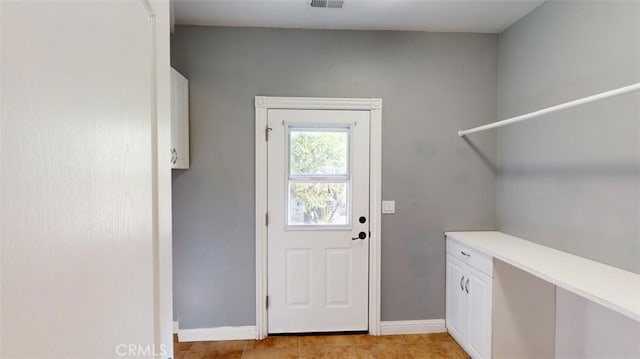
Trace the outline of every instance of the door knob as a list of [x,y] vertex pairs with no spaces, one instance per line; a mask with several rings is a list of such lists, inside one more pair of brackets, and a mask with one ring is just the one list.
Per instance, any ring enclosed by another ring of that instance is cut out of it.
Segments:
[[365,232],[360,232],[358,236],[359,237],[355,237],[351,239],[353,240],[355,240],[359,239],[364,240],[367,236]]

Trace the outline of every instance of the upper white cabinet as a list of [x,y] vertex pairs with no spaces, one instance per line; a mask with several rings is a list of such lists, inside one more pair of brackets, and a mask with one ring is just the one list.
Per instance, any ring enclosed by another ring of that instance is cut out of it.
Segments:
[[491,344],[492,322],[492,288],[493,264],[492,257],[464,245],[457,241],[447,238],[446,285],[446,324],[449,332],[474,359],[486,359],[492,356]]
[[189,169],[189,99],[188,80],[173,68],[171,68],[171,159],[172,169]]

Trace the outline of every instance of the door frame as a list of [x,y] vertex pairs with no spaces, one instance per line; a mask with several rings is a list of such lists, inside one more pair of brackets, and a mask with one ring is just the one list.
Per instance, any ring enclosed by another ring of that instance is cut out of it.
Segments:
[[172,202],[171,188],[172,184],[171,169],[168,153],[171,146],[170,114],[171,110],[170,77],[170,43],[168,37],[170,31],[171,13],[170,4],[163,0],[140,0],[149,16],[152,33],[152,56],[150,60],[152,68],[152,119],[151,123],[152,135],[152,144],[155,149],[152,153],[152,164],[153,177],[152,181],[153,199],[153,217],[154,276],[155,318],[156,322],[154,330],[156,345],[165,345],[166,353],[159,354],[161,358],[173,358],[173,283],[172,260],[173,256],[172,241]]
[[380,317],[381,219],[381,158],[382,138],[381,134],[382,106],[382,98],[322,98],[300,97],[277,97],[255,96],[255,189],[256,269],[256,339],[264,339],[268,335],[266,298],[267,294],[267,210],[267,165],[268,159],[267,148],[267,115],[269,109],[339,110],[357,110],[370,112],[370,170],[369,174],[370,188],[370,230],[371,234],[369,238],[369,288],[368,313],[369,331],[370,335],[380,335]]

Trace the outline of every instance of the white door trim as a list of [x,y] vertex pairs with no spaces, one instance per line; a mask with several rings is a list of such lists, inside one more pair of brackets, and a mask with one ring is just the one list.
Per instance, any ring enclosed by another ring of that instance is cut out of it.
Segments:
[[380,270],[381,224],[381,141],[382,99],[378,98],[359,99],[355,98],[316,98],[294,97],[273,97],[255,96],[255,114],[256,124],[255,141],[256,170],[255,184],[256,196],[255,203],[256,213],[255,217],[256,239],[256,339],[263,339],[268,335],[266,299],[267,289],[267,232],[266,219],[267,207],[267,144],[266,140],[267,126],[267,109],[356,110],[370,110],[370,227],[371,235],[369,239],[369,331],[370,335],[380,335]]
[[156,306],[155,317],[157,323],[155,328],[157,345],[165,345],[166,353],[161,354],[161,358],[171,358],[173,351],[173,295],[172,250],[172,224],[171,167],[167,153],[171,147],[170,120],[171,99],[169,81],[170,58],[169,27],[170,10],[167,2],[163,0],[141,0],[151,19],[153,42],[153,56],[151,60],[153,68],[153,91],[152,96],[154,103],[152,126],[153,132],[152,136],[156,152],[153,152],[152,165],[154,176],[152,184],[154,192],[153,221],[153,237],[156,257],[154,268],[156,278],[155,289]]

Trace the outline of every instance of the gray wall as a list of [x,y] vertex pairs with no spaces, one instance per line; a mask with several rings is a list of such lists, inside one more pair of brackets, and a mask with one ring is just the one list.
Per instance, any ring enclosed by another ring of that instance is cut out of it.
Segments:
[[556,289],[556,323],[555,358],[572,358],[591,359],[614,358],[640,358],[640,322],[613,311],[603,306],[561,288]]
[[174,312],[182,328],[214,327],[228,325],[251,325],[255,323],[254,176],[254,96],[383,97],[383,198],[396,200],[397,215],[384,215],[382,246],[382,320],[444,319],[445,252],[443,230],[495,229],[495,174],[496,134],[490,132],[466,142],[455,135],[457,130],[495,120],[497,99],[497,35],[440,34],[405,32],[333,31],[233,28],[178,27],[172,42],[172,64],[190,80],[191,170],[174,171],[173,193],[174,215]]
[[[640,273],[640,93],[631,94],[586,105],[504,128],[499,131],[498,146],[499,167],[497,199],[498,227],[501,231],[628,270]],[[499,36],[499,114],[505,118],[640,81],[640,2],[546,2]],[[478,133],[474,139],[486,136]]]

